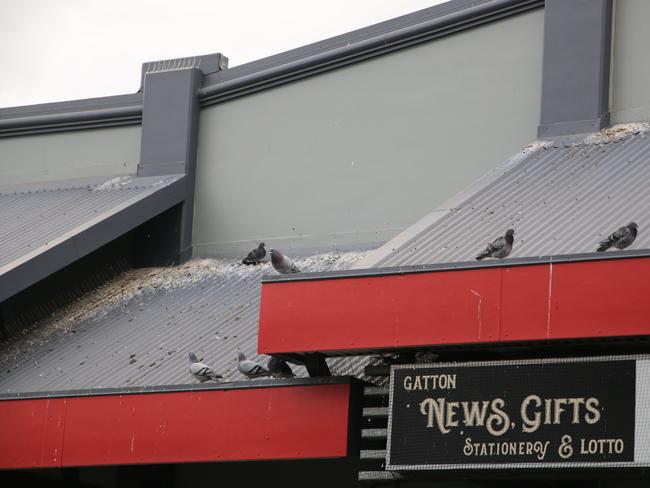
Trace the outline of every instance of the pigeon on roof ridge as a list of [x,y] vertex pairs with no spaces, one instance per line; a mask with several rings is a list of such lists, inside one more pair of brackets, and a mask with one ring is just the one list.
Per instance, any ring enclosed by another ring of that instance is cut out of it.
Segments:
[[250,251],[246,257],[242,260],[242,264],[250,265],[254,265],[259,263],[263,260],[266,255],[265,244],[264,242],[259,242],[258,247]]
[[630,222],[630,223],[619,228],[599,243],[599,247],[597,248],[597,252],[603,252],[612,247],[621,250],[630,246],[636,238],[638,233],[638,225],[634,222]]
[[268,376],[271,376],[271,372],[267,369],[251,360],[247,359],[245,355],[241,352],[238,352],[237,356],[238,364],[238,369],[240,373],[241,373],[250,379],[253,378]]
[[298,273],[300,271],[290,258],[281,253],[279,250],[272,249],[270,250],[271,256],[271,261],[273,266],[275,270],[282,274]]
[[222,378],[222,376],[213,372],[211,368],[205,364],[199,361],[197,357],[194,352],[189,352],[190,372],[193,377],[202,383],[209,380],[217,381]]
[[500,259],[507,257],[512,250],[515,231],[512,229],[508,229],[505,234],[506,235],[497,238],[488,244],[486,248],[480,255],[476,257],[476,260],[481,260],[490,257]]
[[271,356],[267,363],[267,368],[271,373],[275,377],[287,378],[295,376],[291,368],[285,360]]

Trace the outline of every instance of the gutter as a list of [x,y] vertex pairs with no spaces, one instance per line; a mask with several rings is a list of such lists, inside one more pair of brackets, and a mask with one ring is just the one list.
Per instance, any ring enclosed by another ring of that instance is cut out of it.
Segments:
[[143,101],[141,92],[130,95],[123,95],[99,98],[30,106],[0,109],[0,138],[22,135],[65,131],[69,130],[97,128],[140,124],[142,119]]

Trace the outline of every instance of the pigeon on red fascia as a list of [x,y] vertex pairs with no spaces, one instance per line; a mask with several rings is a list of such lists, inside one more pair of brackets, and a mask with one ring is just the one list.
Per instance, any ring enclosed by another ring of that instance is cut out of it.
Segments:
[[514,239],[514,235],[515,233],[513,229],[508,229],[505,234],[505,235],[498,238],[489,243],[484,251],[480,255],[476,257],[477,260],[481,260],[488,257],[500,259],[507,257],[512,250]]
[[290,258],[286,256],[279,251],[274,249],[270,249],[271,257],[271,261],[273,266],[275,270],[282,274],[298,273],[300,271]]
[[217,381],[222,378],[222,376],[213,372],[211,368],[205,364],[199,361],[195,353],[191,352],[189,353],[190,371],[191,375],[196,379],[202,383],[209,380]]
[[265,245],[262,241],[258,245],[258,247],[250,251],[246,257],[242,260],[242,264],[250,265],[254,265],[259,263],[263,260],[266,255]]
[[637,236],[638,230],[638,225],[634,222],[630,222],[628,225],[621,227],[611,234],[604,240],[599,243],[599,247],[597,248],[597,252],[603,252],[612,247],[614,247],[620,250],[627,248],[633,243]]

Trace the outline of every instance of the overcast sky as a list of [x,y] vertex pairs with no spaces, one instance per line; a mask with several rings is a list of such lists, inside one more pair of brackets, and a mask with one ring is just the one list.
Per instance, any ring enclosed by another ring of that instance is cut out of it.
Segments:
[[6,107],[119,94],[132,93],[138,90],[141,64],[146,61],[220,52],[227,56],[231,67],[438,4],[444,0],[273,0],[224,1],[195,0],[0,0],[0,107]]

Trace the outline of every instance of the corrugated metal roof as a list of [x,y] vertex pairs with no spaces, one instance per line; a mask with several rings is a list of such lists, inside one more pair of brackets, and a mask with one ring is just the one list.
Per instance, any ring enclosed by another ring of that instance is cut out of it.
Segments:
[[639,226],[639,236],[629,249],[642,249],[650,246],[650,138],[648,123],[617,126],[578,140],[570,139],[533,143],[508,161],[484,181],[464,191],[355,265],[355,268],[384,267],[452,262],[471,261],[484,249],[487,243],[512,228],[516,231],[513,250],[509,257],[524,257],[595,252],[599,242],[619,227],[635,220]]
[[[245,266],[234,260],[195,259],[179,267],[130,270],[65,309],[49,320],[34,327],[31,332],[0,346],[0,393],[8,393],[183,384],[196,382],[188,372],[188,351],[193,351],[216,371],[224,376],[224,381],[245,379],[238,372],[234,360],[237,350],[265,363],[266,359],[256,356],[261,280],[263,274],[274,272],[268,262],[258,266]],[[295,260],[302,271],[313,271],[345,269],[368,252],[322,254]],[[359,370],[366,364],[366,359],[343,358],[329,360],[332,371],[344,375]],[[294,371],[301,376],[307,375],[303,368],[294,366]]]
[[171,175],[152,177],[123,177],[66,181],[37,185],[0,186],[0,275],[26,260],[51,248],[55,241],[70,237],[76,229],[91,225],[106,212],[138,201],[180,179],[184,175]]

